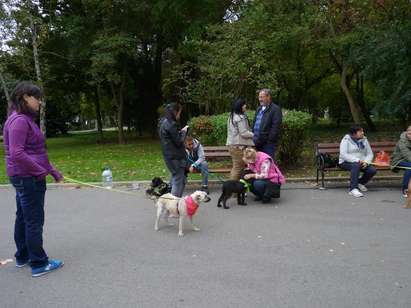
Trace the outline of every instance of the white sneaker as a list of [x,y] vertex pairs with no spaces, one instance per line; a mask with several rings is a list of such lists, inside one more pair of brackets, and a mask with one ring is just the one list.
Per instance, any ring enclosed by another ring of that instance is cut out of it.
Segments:
[[356,189],[351,190],[349,193],[349,195],[356,197],[362,197],[364,196],[359,190],[355,188]]
[[365,192],[369,190],[368,189],[365,185],[359,183],[358,186],[358,187],[361,192]]
[[408,191],[406,188],[404,191],[403,189],[402,195],[404,198],[408,198]]

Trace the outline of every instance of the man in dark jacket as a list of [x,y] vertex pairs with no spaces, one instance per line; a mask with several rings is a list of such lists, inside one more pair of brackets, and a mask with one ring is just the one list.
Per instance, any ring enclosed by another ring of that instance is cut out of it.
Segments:
[[257,151],[262,151],[269,155],[274,159],[275,157],[275,152],[279,137],[280,129],[282,122],[282,115],[281,108],[277,104],[273,103],[270,89],[262,89],[259,93],[259,97],[260,107],[257,109],[254,120],[254,125],[253,130],[254,136],[253,138]]

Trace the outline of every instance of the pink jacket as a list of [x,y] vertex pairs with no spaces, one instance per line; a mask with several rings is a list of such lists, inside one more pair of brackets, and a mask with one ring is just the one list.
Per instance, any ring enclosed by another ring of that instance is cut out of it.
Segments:
[[263,152],[257,152],[256,159],[257,160],[253,163],[248,164],[248,168],[255,173],[261,173],[261,167],[263,162],[267,160],[271,161],[270,162],[270,166],[268,174],[268,178],[271,182],[276,183],[284,184],[285,182],[285,178],[278,167],[276,165],[271,157],[267,154]]

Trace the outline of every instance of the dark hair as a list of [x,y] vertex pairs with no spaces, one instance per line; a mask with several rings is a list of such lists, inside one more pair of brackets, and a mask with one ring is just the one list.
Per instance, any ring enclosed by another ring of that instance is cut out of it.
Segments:
[[244,99],[240,98],[237,98],[232,104],[231,112],[230,114],[231,122],[234,124],[233,120],[234,114],[238,114],[240,115],[244,114],[243,110],[242,109],[243,107],[246,103]]
[[349,129],[349,131],[348,131],[351,136],[357,133],[358,131],[363,130],[363,127],[361,125],[357,124],[353,124]]
[[178,112],[182,110],[182,105],[178,103],[169,103],[171,104],[167,104],[165,108],[165,117],[170,120],[176,121],[176,115]]
[[27,103],[23,96],[25,95],[34,97],[40,101],[43,97],[43,91],[36,85],[30,82],[24,81],[17,84],[10,97],[10,101],[8,113],[10,114],[12,111],[16,111],[18,113],[31,113],[30,109],[27,107]]
[[190,135],[187,135],[185,139],[186,142],[189,142],[194,140],[194,137]]

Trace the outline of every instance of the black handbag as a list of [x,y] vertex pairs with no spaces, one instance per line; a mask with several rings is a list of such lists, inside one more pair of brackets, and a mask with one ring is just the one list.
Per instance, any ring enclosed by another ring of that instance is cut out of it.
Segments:
[[267,192],[271,198],[280,198],[281,184],[279,183],[272,183],[270,180],[268,187],[268,192]]
[[318,156],[320,163],[324,168],[333,168],[338,166],[338,158],[332,157],[330,154],[326,153],[319,153]]
[[275,166],[277,174],[278,179],[276,180],[279,182],[275,183],[274,183],[269,180],[268,181],[268,182],[265,194],[266,194],[272,198],[280,198],[281,186],[280,180],[279,177],[279,169],[278,171],[276,166]]

